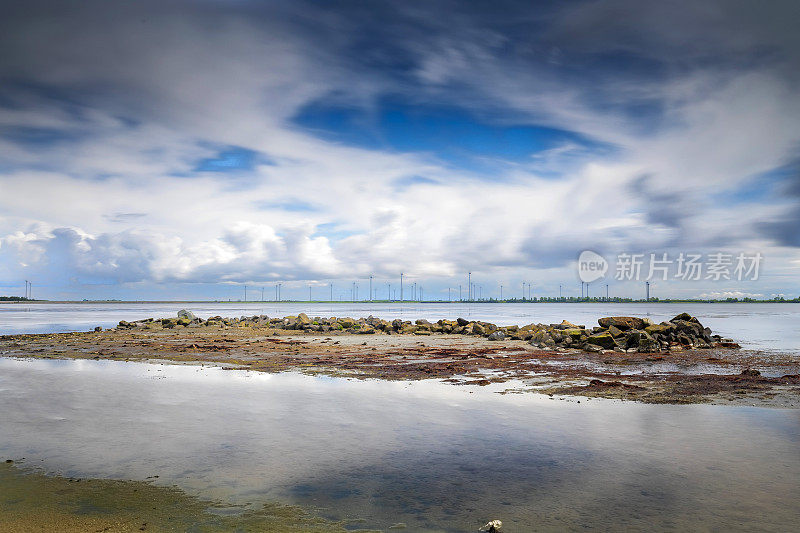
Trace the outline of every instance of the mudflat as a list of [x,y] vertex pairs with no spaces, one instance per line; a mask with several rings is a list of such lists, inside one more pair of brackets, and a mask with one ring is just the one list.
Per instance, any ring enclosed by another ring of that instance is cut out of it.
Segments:
[[800,362],[790,354],[734,349],[719,344],[706,348],[676,346],[656,352],[614,349],[551,347],[508,335],[480,336],[421,330],[395,332],[338,330],[286,329],[286,322],[239,319],[200,320],[192,318],[181,323],[175,319],[149,320],[137,328],[128,323],[107,331],[0,336],[0,356],[22,358],[105,359],[123,361],[157,361],[181,364],[213,364],[225,368],[269,372],[293,371],[368,379],[401,380],[439,379],[458,386],[480,386],[492,383],[508,383],[505,393],[542,393],[556,398],[579,397],[613,398],[650,403],[705,403],[800,408]]

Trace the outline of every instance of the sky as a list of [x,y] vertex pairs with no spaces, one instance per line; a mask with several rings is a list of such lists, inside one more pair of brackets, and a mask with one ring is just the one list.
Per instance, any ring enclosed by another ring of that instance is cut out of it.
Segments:
[[[794,1],[589,1],[361,2],[209,0],[181,1],[0,1],[0,294],[23,295],[25,279],[33,283],[34,297],[53,299],[241,299],[246,284],[254,295],[274,298],[276,282],[285,298],[325,298],[349,299],[354,281],[365,299],[370,275],[381,299],[397,289],[403,272],[407,298],[415,282],[429,300],[467,293],[468,272],[485,297],[522,297],[529,282],[534,296],[580,295],[579,255],[588,249],[608,261],[606,275],[589,283],[590,296],[642,297],[649,277],[652,295],[664,298],[797,297],[800,291],[800,3]],[[678,258],[694,255],[702,266],[700,278],[681,276]],[[639,276],[624,269],[627,256],[643,262]],[[653,259],[667,260],[668,271],[652,271]],[[741,257],[757,270],[735,270]]]

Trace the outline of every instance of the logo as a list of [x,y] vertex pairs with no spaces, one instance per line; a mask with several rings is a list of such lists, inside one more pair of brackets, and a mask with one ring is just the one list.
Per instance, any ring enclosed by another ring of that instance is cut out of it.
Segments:
[[586,250],[581,253],[578,259],[578,268],[580,280],[586,283],[590,283],[599,279],[603,278],[608,270],[608,262],[600,255],[592,251]]

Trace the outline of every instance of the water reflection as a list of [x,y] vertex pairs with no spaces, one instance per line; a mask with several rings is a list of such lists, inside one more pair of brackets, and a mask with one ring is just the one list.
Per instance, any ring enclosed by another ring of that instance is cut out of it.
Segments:
[[800,518],[795,502],[800,494],[800,422],[797,411],[703,406],[651,406],[608,401],[561,401],[530,394],[497,394],[490,388],[455,387],[434,382],[365,382],[287,374],[273,375],[199,367],[94,361],[24,361],[0,359],[0,449],[5,457],[20,458],[66,475],[141,479],[158,474],[158,483],[177,484],[195,494],[237,502],[277,501],[325,508],[327,517],[361,517],[376,528],[404,521],[413,530],[450,531],[474,530],[490,518],[502,518],[505,531],[632,528],[639,529],[786,529]]

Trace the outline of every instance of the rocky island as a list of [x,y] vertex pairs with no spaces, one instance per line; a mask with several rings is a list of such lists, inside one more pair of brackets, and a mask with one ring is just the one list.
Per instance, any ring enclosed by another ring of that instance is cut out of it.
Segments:
[[480,320],[387,320],[371,316],[367,318],[290,316],[284,317],[253,316],[200,318],[184,309],[175,317],[120,322],[115,329],[73,333],[0,336],[0,354],[7,357],[80,358],[214,364],[225,368],[272,372],[294,371],[359,378],[399,380],[440,379],[457,385],[507,384],[504,393],[539,392],[554,398],[594,397],[617,398],[652,403],[727,403],[800,408],[800,374],[797,361],[787,355],[740,349],[735,341],[715,334],[695,317],[684,312],[661,324],[640,317],[603,317],[592,327],[570,323],[501,326]]
[[714,334],[697,319],[686,313],[679,314],[671,320],[656,324],[647,318],[627,317],[605,317],[598,320],[599,326],[588,329],[583,325],[573,324],[565,320],[559,324],[530,324],[523,326],[499,326],[485,321],[471,321],[461,318],[454,320],[439,320],[434,323],[421,318],[413,322],[397,319],[390,321],[370,316],[364,319],[309,317],[304,313],[280,318],[271,318],[265,315],[235,318],[211,317],[206,320],[198,318],[189,311],[181,310],[177,318],[149,319],[134,322],[120,321],[117,330],[143,329],[147,330],[180,328],[221,327],[268,328],[279,330],[327,333],[414,335],[450,334],[484,337],[491,341],[501,341],[506,339],[527,341],[540,349],[575,348],[590,352],[600,352],[605,349],[621,352],[654,353],[699,348],[740,348],[734,341]]

